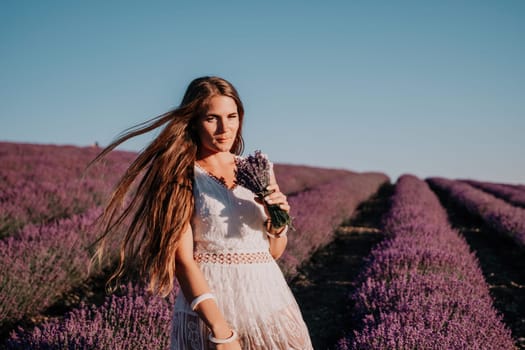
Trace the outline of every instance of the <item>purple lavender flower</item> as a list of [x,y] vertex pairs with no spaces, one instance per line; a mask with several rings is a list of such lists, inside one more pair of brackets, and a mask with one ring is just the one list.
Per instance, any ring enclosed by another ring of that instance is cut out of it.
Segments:
[[[270,162],[267,156],[259,150],[255,150],[254,155],[250,155],[245,158],[236,158],[236,164],[237,168],[236,173],[236,184],[244,187],[255,193],[258,198],[264,202],[264,197],[273,192],[267,190],[267,187],[270,183]],[[289,214],[276,204],[267,205],[272,227],[277,229],[287,225],[291,226],[292,220]]]

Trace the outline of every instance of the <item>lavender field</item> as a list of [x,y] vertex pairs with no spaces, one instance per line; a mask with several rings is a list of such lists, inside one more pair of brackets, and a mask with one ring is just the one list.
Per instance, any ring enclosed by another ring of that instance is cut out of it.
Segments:
[[[275,163],[276,176],[291,205],[296,230],[290,233],[288,249],[278,261],[301,306],[316,349],[504,349],[525,348],[525,283],[524,272],[525,213],[522,187],[464,179],[460,180],[441,178],[421,179],[406,173],[393,184],[385,174]],[[114,261],[111,257],[100,269],[88,270],[92,249],[91,244],[99,232],[93,224],[118,177],[135,156],[132,152],[114,152],[104,162],[85,172],[85,166],[100,149],[0,142],[0,348],[13,349],[167,349],[171,309],[177,297],[178,287],[168,298],[151,297],[144,289],[141,281],[131,281],[114,294],[105,295],[104,282]]]

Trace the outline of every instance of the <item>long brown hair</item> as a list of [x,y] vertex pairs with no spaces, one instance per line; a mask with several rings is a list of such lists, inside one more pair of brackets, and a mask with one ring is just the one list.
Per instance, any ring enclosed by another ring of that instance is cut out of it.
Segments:
[[[127,219],[131,219],[123,237],[116,237],[121,240],[119,262],[117,268],[108,280],[108,284],[119,281],[122,276],[128,272],[138,270],[141,276],[147,275],[149,279],[148,289],[155,294],[166,296],[173,289],[175,276],[175,256],[180,236],[189,224],[193,211],[193,167],[200,144],[196,128],[197,118],[207,111],[210,98],[219,95],[231,97],[236,102],[240,123],[237,135],[230,152],[240,156],[243,150],[242,127],[244,108],[237,92],[231,83],[219,77],[202,77],[194,80],[189,85],[179,107],[131,128],[127,130],[100,153],[90,164],[98,161],[119,145],[131,138],[148,132],[165,125],[157,137],[140,153],[124,174],[116,186],[101,217],[104,229],[97,241],[98,245],[93,261],[102,261],[107,240],[121,230],[117,230]],[[132,186],[140,179],[137,187]]]

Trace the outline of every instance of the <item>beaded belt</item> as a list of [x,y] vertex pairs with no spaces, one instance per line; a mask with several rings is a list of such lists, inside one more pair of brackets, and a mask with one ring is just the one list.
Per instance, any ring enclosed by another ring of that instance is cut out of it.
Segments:
[[265,263],[269,262],[274,261],[273,257],[267,252],[256,252],[252,253],[194,253],[194,260],[199,263],[208,263],[231,264],[244,264]]

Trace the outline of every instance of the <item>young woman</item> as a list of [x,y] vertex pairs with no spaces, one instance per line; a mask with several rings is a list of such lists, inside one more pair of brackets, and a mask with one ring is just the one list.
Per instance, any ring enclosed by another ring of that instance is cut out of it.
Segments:
[[[149,287],[152,292],[166,296],[173,288],[176,277],[182,293],[177,294],[172,323],[171,349],[312,349],[310,338],[298,306],[275,260],[280,257],[287,245],[287,226],[275,229],[268,220],[267,204],[278,204],[285,212],[290,209],[285,195],[280,191],[272,169],[269,190],[273,191],[261,204],[248,189],[235,184],[236,159],[243,150],[242,127],[244,115],[243,105],[235,88],[226,80],[216,77],[202,77],[191,81],[179,107],[131,130],[106,148],[97,158],[102,157],[127,139],[165,125],[162,131],[138,157],[125,173],[111,199],[104,214],[107,223],[104,239],[130,215],[131,220],[121,247],[120,263],[112,279],[117,279],[125,272],[138,265],[149,278]],[[129,204],[124,211],[119,211],[127,193],[132,193]],[[132,183],[140,177],[139,185],[132,190]],[[98,253],[102,254],[103,244]]]

